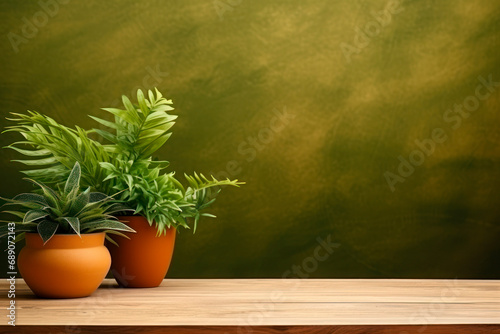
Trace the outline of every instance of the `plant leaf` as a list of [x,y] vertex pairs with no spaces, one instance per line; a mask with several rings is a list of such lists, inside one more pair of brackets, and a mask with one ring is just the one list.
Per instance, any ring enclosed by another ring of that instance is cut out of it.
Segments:
[[80,163],[76,162],[66,182],[64,189],[64,193],[67,195],[71,193],[71,192],[75,192],[79,189],[79,185],[81,174],[81,170]]
[[38,210],[34,209],[36,210],[31,210],[26,213],[23,219],[23,224],[28,223],[38,219],[43,218],[49,215],[49,213],[43,210]]
[[49,241],[56,232],[59,226],[60,225],[55,222],[50,220],[44,220],[37,224],[37,230],[42,239],[44,244]]
[[25,219],[24,218],[26,214],[25,212],[15,211],[1,211],[4,213],[10,214],[15,216],[21,219]]
[[116,144],[120,142],[119,141],[116,136],[106,131],[98,129],[95,129],[93,130],[105,139],[111,142]]
[[68,215],[73,217],[74,216],[78,215],[89,203],[90,197],[90,188],[87,188],[87,189],[79,194],[71,203],[70,209],[69,210]]
[[50,157],[41,159],[25,160],[11,160],[14,162],[18,162],[28,166],[35,166],[52,165],[58,162],[57,158],[53,157]]
[[89,115],[89,117],[101,124],[105,126],[113,129],[117,129],[117,127],[116,123],[111,122],[94,116]]
[[137,92],[137,98],[139,105],[140,108],[144,115],[147,117],[149,113],[149,109],[146,103],[144,95],[141,89],[138,89]]
[[85,225],[85,229],[88,229],[93,231],[96,230],[117,230],[129,232],[137,232],[131,228],[127,225],[119,221],[106,219],[107,220],[95,221],[97,222],[88,223]]
[[32,179],[26,178],[24,179],[40,187],[42,190],[44,194],[45,201],[47,202],[49,206],[60,209],[60,204],[59,206],[60,200],[59,195],[52,189],[44,184],[40,182],[38,182]]
[[21,149],[12,145],[15,145],[14,144],[4,147],[7,148],[12,149],[24,155],[34,157],[38,157],[50,155],[51,151],[46,149],[32,150]]
[[89,197],[89,203],[101,202],[102,201],[108,198],[108,197],[106,194],[98,192],[90,192]]
[[78,218],[76,217],[65,217],[61,218],[68,222],[71,227],[76,233],[76,234],[80,236],[80,222]]
[[44,196],[37,194],[27,193],[23,193],[16,196],[11,200],[13,201],[20,202],[24,202],[40,204],[44,206],[48,206],[49,205],[45,199]]

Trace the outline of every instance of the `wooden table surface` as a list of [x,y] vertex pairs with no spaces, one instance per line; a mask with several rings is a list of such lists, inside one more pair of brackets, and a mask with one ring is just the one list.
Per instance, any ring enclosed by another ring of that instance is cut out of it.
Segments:
[[[201,325],[195,332],[260,333],[284,332],[297,333],[358,333],[500,333],[500,281],[489,280],[328,279],[167,279],[158,288],[142,289],[122,289],[112,280],[107,279],[91,297],[75,299],[40,299],[35,297],[23,281],[18,279],[16,283],[16,327],[41,333],[43,328],[59,328],[64,333],[85,333],[89,328],[94,329],[101,325],[101,332],[110,331],[117,326],[122,326],[121,333],[143,333],[166,332],[159,326],[166,326],[178,334]],[[0,283],[1,291],[0,308],[5,312],[9,302],[7,297],[8,283],[5,279]],[[0,330],[11,333],[4,314]]]

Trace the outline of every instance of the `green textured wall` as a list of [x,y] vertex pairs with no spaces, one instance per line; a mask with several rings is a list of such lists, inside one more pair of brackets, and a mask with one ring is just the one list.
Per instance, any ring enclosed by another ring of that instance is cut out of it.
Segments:
[[[41,111],[68,125],[95,126],[88,114],[100,115],[99,107],[116,106],[119,96],[156,85],[173,101],[180,116],[172,137],[160,154],[179,173],[196,171],[236,177],[248,183],[240,189],[227,189],[218,200],[214,211],[219,220],[203,222],[195,235],[185,231],[179,236],[169,277],[265,277],[298,276],[321,277],[463,277],[500,278],[500,87],[494,82],[500,82],[500,2],[488,0],[402,1],[301,0],[131,1],[46,1],[2,1],[0,5],[1,127],[8,112]],[[10,196],[27,189],[11,151],[1,150],[1,195]],[[1,147],[17,138],[7,134],[0,136]],[[330,241],[330,253],[317,247]]]

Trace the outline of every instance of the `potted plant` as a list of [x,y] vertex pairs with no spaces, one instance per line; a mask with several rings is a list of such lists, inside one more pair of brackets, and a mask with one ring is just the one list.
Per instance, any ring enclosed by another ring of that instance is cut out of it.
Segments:
[[[138,232],[127,239],[115,240],[119,247],[109,246],[113,260],[112,271],[120,285],[128,287],[151,287],[159,285],[167,272],[174,246],[176,232],[180,228],[189,228],[192,223],[194,232],[201,217],[215,217],[205,211],[214,201],[222,185],[238,186],[243,183],[236,180],[218,180],[213,177],[208,178],[201,174],[184,175],[188,184],[185,188],[175,177],[175,172],[165,172],[169,162],[155,160],[152,156],[171,136],[170,130],[177,116],[167,113],[172,110],[172,101],[165,99],[156,88],[154,93],[150,89],[147,100],[142,91],[137,90],[137,104],[133,104],[125,95],[122,99],[125,109],[103,108],[113,117],[114,121],[91,116],[105,128],[86,130],[79,127],[69,128],[42,114],[30,110],[27,115],[14,113],[16,125],[9,127],[7,131],[19,132],[26,139],[8,147],[33,159],[18,161],[28,166],[43,165],[42,169],[30,169],[22,172],[33,178],[48,183],[60,183],[62,175],[67,175],[69,166],[78,161],[82,167],[82,184],[107,195],[119,192],[117,199],[133,211],[133,215],[117,214],[119,218]],[[95,134],[109,143],[104,144],[90,137]]]
[[18,233],[17,240],[25,238],[26,242],[18,257],[18,269],[26,283],[37,296],[48,298],[71,298],[88,296],[98,288],[110,267],[111,260],[109,252],[103,244],[107,233],[112,233],[124,236],[121,232],[134,232],[132,228],[118,221],[111,215],[115,212],[125,210],[120,204],[113,204],[108,196],[97,192],[91,192],[90,187],[80,192],[80,167],[77,162],[71,171],[62,191],[56,191],[45,185],[31,179],[26,179],[39,187],[42,193],[22,193],[11,199],[6,199],[6,205],[14,205],[19,208],[14,211],[3,211],[18,218],[17,222],[9,222],[0,226],[0,237],[8,236],[10,232]]

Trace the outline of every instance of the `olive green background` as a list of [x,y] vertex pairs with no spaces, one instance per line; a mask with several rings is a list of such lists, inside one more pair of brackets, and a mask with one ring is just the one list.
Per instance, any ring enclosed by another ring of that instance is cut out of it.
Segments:
[[[97,126],[87,115],[104,115],[99,107],[117,106],[121,94],[131,95],[136,89],[157,87],[172,100],[179,116],[172,138],[159,153],[179,174],[196,171],[234,177],[248,183],[239,189],[224,189],[213,210],[219,219],[202,221],[196,234],[181,230],[168,277],[280,277],[295,266],[304,273],[290,276],[337,277],[500,278],[500,114],[500,86],[458,125],[458,113],[444,114],[455,105],[473,100],[479,76],[500,82],[500,2],[487,0],[403,1],[381,28],[372,14],[383,10],[390,1],[315,0],[119,1],[67,1],[48,8],[48,16],[37,1],[11,1],[0,2],[1,128],[8,112],[23,112],[30,109],[45,113],[66,125]],[[434,129],[441,127],[448,137],[392,192],[383,173],[398,173],[399,155],[407,159],[418,147],[415,141],[430,138]],[[30,188],[21,178],[15,152],[1,150],[1,196],[11,196]],[[315,253],[319,239],[338,243],[332,254]],[[20,138],[6,134],[0,136],[1,147]],[[6,261],[0,260],[1,276],[6,275]],[[365,26],[373,37],[357,35]],[[37,33],[29,29],[29,22],[39,24]],[[11,43],[12,33],[25,40]]]

